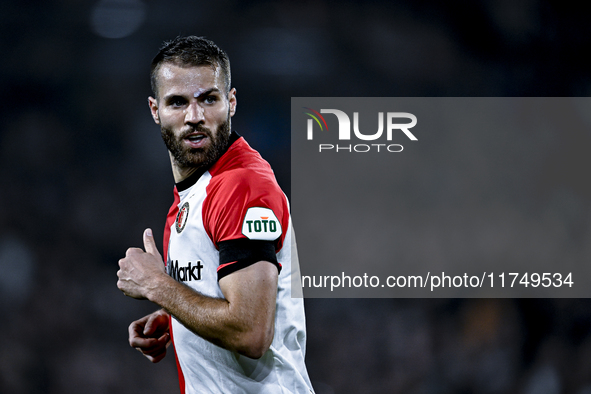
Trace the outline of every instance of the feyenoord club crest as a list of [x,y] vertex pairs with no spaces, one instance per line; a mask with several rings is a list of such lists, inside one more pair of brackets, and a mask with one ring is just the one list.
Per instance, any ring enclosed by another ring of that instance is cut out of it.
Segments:
[[181,233],[185,227],[188,218],[189,210],[189,204],[187,201],[180,209],[176,219],[175,226],[177,233]]

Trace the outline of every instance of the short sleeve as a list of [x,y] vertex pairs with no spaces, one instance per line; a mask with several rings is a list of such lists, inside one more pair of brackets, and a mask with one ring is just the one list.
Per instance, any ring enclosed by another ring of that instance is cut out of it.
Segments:
[[285,235],[289,225],[289,210],[286,197],[276,182],[273,174],[266,171],[240,168],[225,172],[213,177],[207,188],[207,195],[204,201],[202,214],[205,230],[215,246],[220,252],[220,266],[217,273],[240,269],[261,260],[269,261],[279,267],[275,254],[282,248]]

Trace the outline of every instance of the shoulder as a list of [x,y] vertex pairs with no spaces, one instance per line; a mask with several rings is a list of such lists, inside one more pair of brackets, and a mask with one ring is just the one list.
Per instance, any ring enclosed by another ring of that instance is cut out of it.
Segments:
[[248,145],[248,143],[242,137],[237,140],[211,169],[210,173],[212,177],[208,187],[208,195],[211,193],[216,194],[221,193],[225,194],[244,193],[250,194],[273,193],[283,194],[276,180],[273,170],[267,161],[263,159],[259,153]]
[[250,238],[250,232],[255,231],[254,220],[268,220],[260,223],[262,229],[273,220],[277,230],[267,234],[257,234],[256,239],[263,239],[259,236],[273,236],[273,240],[283,232],[279,229],[286,229],[289,222],[289,206],[285,195],[279,186],[269,164],[242,139],[235,142],[226,153],[210,170],[211,179],[207,187],[202,213],[206,230],[215,244],[228,239]]

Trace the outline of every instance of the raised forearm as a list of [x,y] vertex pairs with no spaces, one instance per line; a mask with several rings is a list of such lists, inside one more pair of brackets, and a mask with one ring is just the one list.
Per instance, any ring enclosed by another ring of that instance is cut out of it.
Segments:
[[267,294],[260,294],[262,284],[248,282],[249,272],[248,267],[243,276],[246,281],[227,286],[223,290],[226,299],[205,296],[165,275],[157,277],[158,284],[148,293],[147,298],[163,308],[194,333],[209,341],[226,349],[254,358],[260,357],[269,347],[273,336],[275,305],[276,281],[263,281],[262,289]]
[[226,342],[225,337],[236,337],[235,331],[240,331],[230,315],[230,306],[228,301],[224,299],[205,296],[167,276],[159,278],[159,284],[148,296],[149,300],[159,305],[190,330],[202,337],[225,348],[230,348]]

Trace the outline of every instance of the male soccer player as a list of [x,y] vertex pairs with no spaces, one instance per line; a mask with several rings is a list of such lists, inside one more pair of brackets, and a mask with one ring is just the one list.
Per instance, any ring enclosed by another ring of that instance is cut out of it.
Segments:
[[313,393],[304,362],[305,332],[303,299],[290,297],[291,253],[291,222],[287,199],[279,187],[268,163],[237,134],[230,131],[230,119],[236,112],[236,90],[231,87],[230,67],[227,55],[212,42],[203,38],[191,36],[178,38],[165,44],[152,62],[151,81],[154,96],[148,99],[153,120],[160,126],[163,139],[169,151],[175,183],[174,202],[167,217],[164,239],[164,265],[149,228],[143,235],[144,249],[130,248],[119,262],[118,286],[128,297],[147,299],[159,305],[161,309],[132,323],[129,328],[129,343],[154,363],[164,358],[169,341],[174,341],[182,393]]

